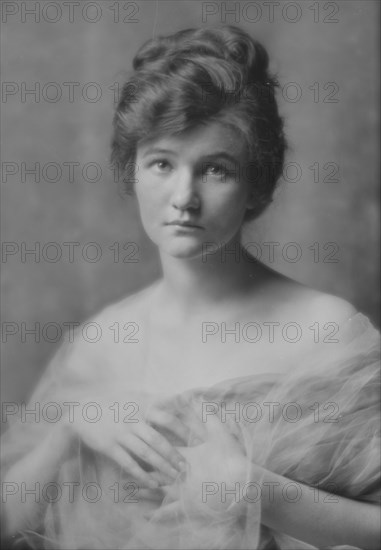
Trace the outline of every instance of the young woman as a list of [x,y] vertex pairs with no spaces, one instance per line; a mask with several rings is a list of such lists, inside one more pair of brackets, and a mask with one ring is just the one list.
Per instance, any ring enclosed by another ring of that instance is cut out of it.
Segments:
[[[228,26],[214,29],[192,29],[148,41],[137,53],[131,78],[125,85],[115,114],[112,161],[130,175],[125,184],[135,192],[144,228],[159,250],[163,277],[152,286],[109,307],[76,331],[56,355],[30,401],[4,438],[4,520],[7,533],[15,537],[21,532],[35,548],[105,549],[165,548],[181,549],[312,548],[340,547],[379,548],[379,497],[378,334],[367,318],[342,299],[313,290],[272,271],[245,251],[240,239],[242,224],[260,215],[269,203],[283,166],[286,139],[275,99],[276,80],[269,74],[266,50],[239,28]],[[99,338],[88,337],[88,327],[98,330]]]

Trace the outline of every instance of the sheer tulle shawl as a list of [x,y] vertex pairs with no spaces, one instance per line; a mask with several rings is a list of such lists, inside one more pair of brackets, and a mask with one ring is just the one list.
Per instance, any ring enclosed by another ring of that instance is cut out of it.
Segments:
[[[65,549],[211,549],[313,548],[311,546],[261,526],[261,479],[253,478],[251,466],[254,462],[290,480],[289,487],[279,488],[286,499],[296,499],[302,483],[310,486],[319,499],[319,489],[335,494],[371,502],[379,502],[380,448],[379,379],[379,334],[365,316],[356,313],[346,324],[341,334],[340,345],[313,347],[300,364],[285,375],[271,373],[227,380],[213,387],[196,389],[170,399],[167,406],[191,428],[187,435],[190,455],[195,457],[187,474],[181,476],[166,490],[141,489],[109,459],[78,442],[73,456],[63,462],[51,488],[41,492],[43,511],[40,525],[31,525],[22,535],[36,548]],[[63,346],[54,358],[30,400],[29,409],[39,402],[40,412],[45,403],[77,402],[81,404],[95,402],[108,408],[122,397],[122,390],[114,380],[111,386],[103,375],[96,376],[83,366],[86,361],[73,346]],[[14,421],[3,437],[2,450],[3,472],[37,446],[57,424],[40,417],[38,422],[28,419]],[[131,394],[123,386],[123,401],[139,402],[139,416],[151,405],[151,396]],[[236,456],[245,456],[245,476],[238,485],[230,469]],[[192,425],[196,420],[204,423],[206,436],[202,442],[195,440]],[[226,469],[215,478],[211,469],[217,460]],[[160,512],[175,503],[175,512],[166,516]],[[93,417],[98,411],[94,408],[87,413]]]

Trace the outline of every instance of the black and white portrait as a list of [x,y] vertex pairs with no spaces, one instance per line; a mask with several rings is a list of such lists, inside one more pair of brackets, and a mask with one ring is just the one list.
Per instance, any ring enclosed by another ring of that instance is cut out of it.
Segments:
[[379,252],[379,51],[379,3],[373,0],[297,1],[104,0],[88,1],[11,0],[2,2],[2,150],[1,173],[2,211],[2,533],[4,550],[243,550],[376,549],[380,547]]

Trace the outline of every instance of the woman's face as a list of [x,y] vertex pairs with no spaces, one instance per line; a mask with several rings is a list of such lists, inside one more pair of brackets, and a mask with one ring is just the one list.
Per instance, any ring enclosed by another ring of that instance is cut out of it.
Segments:
[[[164,137],[142,143],[137,150],[136,193],[143,225],[148,235],[158,246],[161,252],[180,258],[194,258],[204,253],[206,242],[209,250],[211,246],[218,248],[238,236],[246,209],[252,206],[249,196],[249,185],[241,176],[245,161],[245,144],[233,130],[228,130],[219,123],[213,123],[207,126],[201,126],[179,137]],[[181,222],[191,224],[191,226],[180,226]]]

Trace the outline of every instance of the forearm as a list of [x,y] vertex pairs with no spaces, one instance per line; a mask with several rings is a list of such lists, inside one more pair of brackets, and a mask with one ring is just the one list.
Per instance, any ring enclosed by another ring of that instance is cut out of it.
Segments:
[[378,505],[353,500],[336,495],[302,484],[293,482],[289,479],[262,469],[263,477],[262,484],[267,490],[262,490],[262,523],[277,531],[285,533],[295,538],[319,547],[349,544],[363,549],[380,549],[380,509]]
[[6,474],[2,482],[3,490],[3,500],[4,522],[7,534],[11,535],[26,527],[37,526],[47,503],[41,496],[42,488],[48,483],[55,481],[59,467],[64,459],[69,454],[73,441],[73,436],[68,426],[62,425],[57,427],[32,451],[11,467]]

